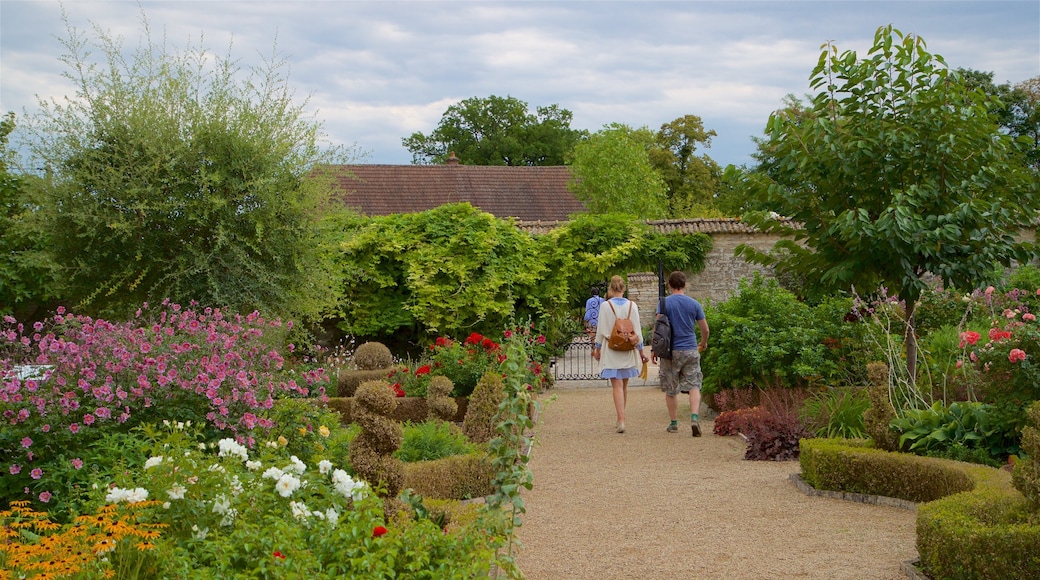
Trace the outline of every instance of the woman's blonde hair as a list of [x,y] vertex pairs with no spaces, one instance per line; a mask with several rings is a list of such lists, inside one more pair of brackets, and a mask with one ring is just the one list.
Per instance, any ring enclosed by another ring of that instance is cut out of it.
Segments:
[[619,275],[614,275],[610,280],[607,294],[608,298],[621,297],[624,295],[626,289],[626,285],[623,279]]

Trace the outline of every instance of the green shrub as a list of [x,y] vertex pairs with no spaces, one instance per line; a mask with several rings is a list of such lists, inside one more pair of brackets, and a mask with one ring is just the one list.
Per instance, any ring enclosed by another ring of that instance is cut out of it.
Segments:
[[454,386],[448,378],[443,376],[437,376],[432,378],[427,390],[426,401],[430,420],[453,421],[458,411],[458,404],[450,395],[454,388]]
[[478,443],[487,443],[495,434],[495,417],[500,404],[506,397],[504,382],[500,373],[496,372],[488,372],[481,379],[472,394],[463,423],[463,430],[469,440]]
[[1024,427],[1022,435],[1022,448],[1029,455],[1024,459],[1020,460],[1014,467],[1012,475],[1013,486],[1022,493],[1030,502],[1034,511],[1040,512],[1040,402],[1034,402],[1029,408],[1027,412],[1031,425]]
[[917,531],[917,547],[924,572],[933,578],[977,579],[1002,578],[1040,578],[1040,523],[1023,496],[1012,489],[1006,471],[970,465],[967,469],[977,485],[973,491],[957,494],[918,506]]
[[367,342],[360,345],[354,352],[353,361],[356,368],[360,370],[369,370],[388,369],[393,363],[393,357],[388,347],[381,343],[377,342]]
[[403,427],[403,431],[401,447],[395,452],[395,456],[405,462],[427,461],[455,455],[463,455],[474,451],[475,447],[466,437],[458,427],[451,423],[440,421],[424,421],[417,423],[407,422]]
[[[932,406],[924,409],[912,409],[904,411],[904,415],[893,420],[891,426],[900,433],[899,442],[900,448],[923,455],[948,456],[952,447],[961,446],[968,450],[977,449],[986,453],[997,465],[1004,464],[1008,456],[1019,453],[1018,438],[1014,428],[1001,418],[1000,410],[996,406],[975,402],[955,402],[946,407],[937,400]],[[972,454],[960,453],[965,459]]]
[[712,348],[706,352],[704,363],[705,372],[704,391],[710,394],[725,388],[753,385],[764,387],[807,386],[820,383],[845,384],[862,380],[860,365],[853,362],[862,351],[861,324],[844,322],[844,317],[852,308],[851,299],[830,298],[814,308],[802,303],[791,293],[780,288],[776,281],[756,275],[752,281],[743,280],[736,295],[716,305],[709,305],[706,313],[712,327]]
[[916,502],[932,501],[951,494],[972,490],[975,485],[965,470],[954,463],[933,458],[920,457],[903,453],[882,451],[869,446],[871,442],[864,440],[827,439],[803,439],[800,444],[801,452],[799,456],[802,480],[817,489],[886,496]]
[[889,367],[884,363],[874,361],[866,365],[868,380],[868,385],[866,393],[871,405],[863,413],[864,430],[874,442],[877,448],[887,451],[895,451],[899,449],[898,433],[893,429],[891,423],[895,416],[895,411],[889,396]]
[[483,450],[465,455],[456,455],[440,459],[405,464],[405,488],[411,489],[425,498],[460,499],[468,499],[486,496],[493,492],[492,483],[495,475],[492,466],[487,462]]
[[864,422],[864,413],[871,405],[864,389],[856,387],[846,387],[844,388],[829,388],[815,393],[805,402],[801,413],[809,428],[817,437],[834,438],[862,438],[866,436]]
[[811,486],[821,489],[886,496],[919,502],[917,524],[917,548],[924,571],[932,578],[982,579],[993,578],[1040,578],[1040,523],[1023,496],[1012,489],[1008,472],[989,467],[882,451],[870,448],[870,441],[861,440],[811,439],[802,441],[800,460],[803,479]]

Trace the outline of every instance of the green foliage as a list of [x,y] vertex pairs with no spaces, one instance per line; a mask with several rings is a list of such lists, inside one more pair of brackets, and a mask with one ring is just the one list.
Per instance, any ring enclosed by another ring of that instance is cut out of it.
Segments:
[[503,353],[500,345],[489,338],[477,333],[472,333],[462,342],[439,337],[432,346],[429,357],[431,374],[447,377],[454,384],[453,396],[470,396],[478,382],[486,373],[496,368]]
[[347,333],[358,336],[387,336],[400,330],[421,329],[421,333],[465,334],[473,330],[486,333],[503,328],[514,315],[517,302],[526,299],[536,307],[540,304],[530,291],[545,274],[544,265],[536,257],[534,239],[507,223],[464,203],[443,206],[417,214],[404,214],[374,218],[352,238],[344,241],[340,262],[347,281],[341,327]]
[[1004,422],[993,406],[975,402],[954,402],[947,407],[937,400],[931,407],[923,409],[911,409],[892,421],[892,426],[900,433],[899,444],[901,448],[923,455],[949,456],[956,455],[967,458],[973,454],[961,451],[949,451],[950,448],[959,446],[968,449],[984,450],[990,461],[998,465],[1005,463],[1008,456],[1019,452],[1015,427]]
[[618,271],[633,272],[655,268],[660,258],[666,268],[695,272],[702,270],[712,241],[706,234],[684,235],[677,232],[662,234],[629,216],[616,214],[575,216],[571,221],[547,234],[534,236],[463,203],[418,213],[372,218],[367,225],[344,241],[338,265],[350,284],[346,287],[341,329],[354,336],[406,338],[420,344],[429,344],[434,335],[463,336],[471,332],[492,336],[515,320],[531,319],[537,328],[548,331],[548,321],[587,299],[588,287]]
[[562,165],[565,157],[584,135],[584,131],[570,129],[573,113],[554,104],[546,107],[537,107],[536,114],[529,113],[527,103],[513,97],[499,97],[493,95],[487,98],[469,98],[448,107],[436,129],[428,135],[417,132],[402,140],[402,144],[411,152],[414,164],[441,164],[453,152],[464,165],[495,165],[518,166]]
[[[522,524],[522,515],[527,512],[521,491],[533,489],[533,474],[529,466],[532,437],[531,431],[535,425],[533,414],[541,404],[533,398],[530,383],[526,381],[529,345],[525,336],[518,333],[507,339],[505,346],[506,357],[501,366],[501,371],[504,376],[504,395],[494,419],[496,436],[488,443],[488,456],[496,475],[493,481],[493,493],[487,497],[487,506],[505,513],[505,528],[510,531]],[[505,571],[512,576],[516,572],[514,554],[515,543],[510,533],[506,554],[502,555]]]
[[[876,288],[881,282],[911,305],[926,288],[925,272],[941,277],[949,287],[969,287],[998,263],[1007,265],[1013,257],[1023,258],[1025,248],[1014,239],[1021,227],[1030,225],[1040,204],[1038,181],[1029,174],[1010,137],[1001,133],[987,111],[988,98],[982,92],[969,90],[958,74],[947,70],[942,57],[928,53],[923,39],[887,27],[879,28],[867,59],[826,44],[809,84],[819,92],[812,98],[811,109],[800,114],[781,112],[770,116],[763,169],[773,179],[769,198],[781,205],[780,213],[805,226],[799,230],[762,214],[751,221],[769,231],[791,236],[777,245],[788,250],[787,265],[833,288]],[[768,258],[746,246],[741,254],[757,259]]]
[[685,115],[663,125],[654,137],[654,145],[649,151],[649,158],[652,165],[660,173],[667,188],[668,206],[668,218],[699,217],[713,205],[713,198],[718,191],[721,169],[708,155],[695,155],[699,143],[707,148],[711,146],[711,138],[717,135],[714,130],[705,130],[701,118],[695,115]]
[[864,389],[852,387],[844,388],[829,388],[815,393],[805,401],[801,414],[817,437],[836,438],[865,438],[864,413],[871,405]]
[[843,322],[843,315],[851,309],[851,300],[837,299],[813,308],[799,301],[790,293],[780,288],[775,280],[756,275],[752,281],[742,280],[738,292],[725,302],[708,306],[706,314],[712,328],[712,348],[705,353],[705,392],[713,392],[726,387],[754,385],[764,387],[804,386],[822,382],[847,381],[845,358],[851,358],[861,347],[861,325]]
[[65,45],[66,76],[77,86],[77,97],[64,104],[41,102],[39,112],[28,120],[30,149],[35,164],[48,168],[43,208],[52,254],[61,256],[62,274],[68,281],[67,297],[92,312],[126,315],[139,303],[169,298],[186,304],[193,300],[238,312],[260,310],[314,320],[329,312],[338,298],[330,266],[321,248],[326,242],[319,220],[338,211],[331,198],[331,180],[315,170],[349,157],[339,148],[322,149],[322,133],[287,86],[284,64],[276,58],[245,76],[232,56],[221,58],[196,45],[177,53],[152,39],[144,22],[145,40],[127,59],[120,40],[95,27],[92,39],[69,25]]
[[417,423],[407,422],[403,427],[401,447],[393,454],[399,459],[405,462],[413,462],[433,460],[456,455],[465,455],[473,452],[477,449],[466,437],[459,427],[451,423],[440,421],[425,421]]
[[357,369],[364,370],[388,369],[393,364],[393,358],[389,348],[378,342],[365,342],[358,346],[354,353],[352,360]]
[[574,179],[569,186],[577,197],[593,214],[622,213],[646,219],[664,218],[668,212],[668,202],[665,184],[660,174],[651,163],[648,151],[653,147],[654,136],[647,128],[633,130],[623,124],[610,124],[577,145],[568,161]]
[[1030,503],[1034,512],[1040,512],[1040,402],[1034,402],[1027,411],[1030,424],[1022,429],[1022,448],[1027,457],[1018,461],[1015,465],[1012,472],[1012,484]]
[[9,112],[0,123],[0,314],[14,314],[19,310],[26,310],[57,295],[61,278],[58,274],[59,262],[48,253],[48,234],[40,219],[40,179],[29,175],[20,176],[10,173],[8,159],[11,153],[8,148],[9,135],[15,129],[14,114]]

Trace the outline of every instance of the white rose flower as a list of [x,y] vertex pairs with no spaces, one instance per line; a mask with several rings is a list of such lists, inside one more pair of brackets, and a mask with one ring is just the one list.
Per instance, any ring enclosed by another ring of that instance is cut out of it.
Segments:
[[167,492],[170,499],[175,500],[183,499],[185,494],[186,490],[182,485],[175,483],[171,487]]
[[156,466],[160,465],[163,461],[164,457],[162,456],[155,456],[150,458],[145,462],[144,467],[145,469],[149,469]]
[[279,494],[283,497],[288,497],[300,487],[300,480],[291,474],[289,473],[284,473],[281,478],[277,481],[275,487]]
[[320,473],[324,475],[329,473],[334,465],[328,460],[321,460],[318,465]]

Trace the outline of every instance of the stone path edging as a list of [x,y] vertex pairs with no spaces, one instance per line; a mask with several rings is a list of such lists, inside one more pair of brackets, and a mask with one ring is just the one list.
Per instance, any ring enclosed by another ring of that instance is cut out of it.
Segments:
[[798,473],[793,473],[788,477],[798,490],[807,495],[837,499],[875,505],[880,505],[911,510],[916,510],[917,506],[916,502],[883,496],[828,490],[819,490],[812,487],[803,480]]

